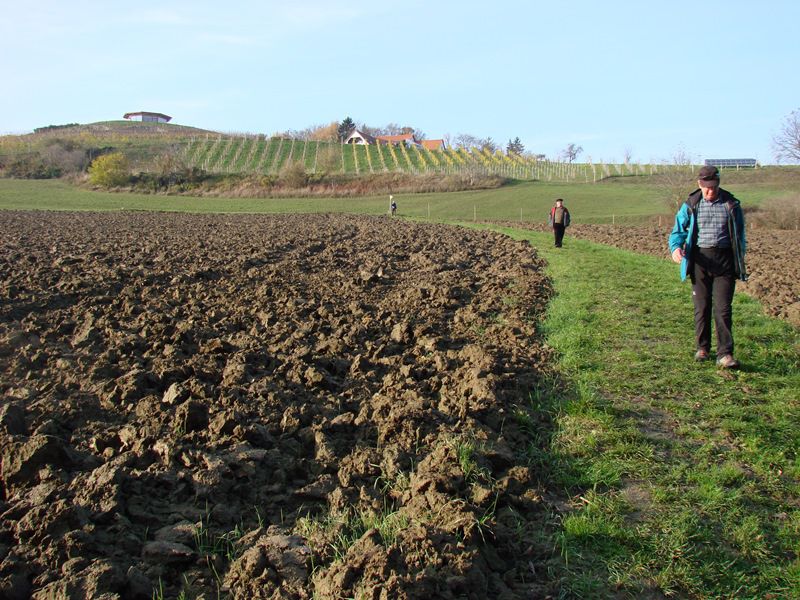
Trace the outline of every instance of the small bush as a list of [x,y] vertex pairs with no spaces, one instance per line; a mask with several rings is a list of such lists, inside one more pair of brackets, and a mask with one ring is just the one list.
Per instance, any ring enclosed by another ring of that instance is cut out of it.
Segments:
[[127,159],[120,151],[98,157],[89,167],[89,181],[94,185],[108,188],[122,186],[130,181],[130,167]]
[[304,164],[300,161],[294,161],[287,164],[281,169],[278,180],[281,185],[290,188],[300,188],[305,186],[308,182],[308,176],[305,170]]
[[190,192],[194,190],[200,185],[214,178],[201,169],[195,167],[189,168],[185,167],[176,171],[170,172],[141,172],[129,179],[134,191],[147,193],[165,191],[173,193]]

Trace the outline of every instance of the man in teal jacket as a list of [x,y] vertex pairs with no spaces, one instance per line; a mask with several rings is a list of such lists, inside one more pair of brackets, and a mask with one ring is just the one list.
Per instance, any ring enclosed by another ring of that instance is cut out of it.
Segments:
[[747,274],[744,259],[746,248],[744,216],[739,202],[732,194],[720,187],[719,170],[711,165],[700,169],[698,177],[699,188],[692,193],[678,211],[673,229],[669,237],[669,245],[673,261],[681,264],[681,276],[684,281],[688,275],[691,281],[694,306],[696,349],[695,360],[702,361],[710,358],[712,309],[717,341],[717,364],[724,368],[739,368],[739,363],[734,357],[734,343],[732,331],[732,300],[737,279],[746,280]]

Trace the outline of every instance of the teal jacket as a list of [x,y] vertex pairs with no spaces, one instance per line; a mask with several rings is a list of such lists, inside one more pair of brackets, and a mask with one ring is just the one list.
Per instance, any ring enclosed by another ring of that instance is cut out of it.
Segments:
[[[693,273],[693,251],[697,242],[696,207],[702,199],[702,191],[698,188],[689,196],[676,215],[674,227],[669,237],[670,254],[678,248],[683,248],[686,253],[681,263],[681,279],[684,280]],[[744,258],[746,250],[746,241],[744,217],[739,201],[729,192],[720,188],[720,193],[728,211],[728,227],[734,253],[735,260],[736,274],[739,279],[746,281],[748,277]]]

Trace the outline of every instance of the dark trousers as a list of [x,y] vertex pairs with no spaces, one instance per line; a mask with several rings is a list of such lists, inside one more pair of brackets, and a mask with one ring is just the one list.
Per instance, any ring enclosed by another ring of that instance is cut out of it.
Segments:
[[736,278],[733,251],[728,248],[698,248],[694,254],[694,266],[692,276],[696,342],[697,349],[711,350],[711,325],[712,313],[716,332],[717,350],[717,358],[734,352],[734,343],[732,329],[732,302],[735,288]]
[[553,226],[554,235],[555,243],[555,247],[562,247],[563,237],[564,237],[565,227],[563,224],[555,223]]

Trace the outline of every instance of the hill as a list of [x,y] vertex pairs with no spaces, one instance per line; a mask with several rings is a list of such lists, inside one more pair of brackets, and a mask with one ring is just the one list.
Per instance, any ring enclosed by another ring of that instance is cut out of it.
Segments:
[[[649,175],[674,168],[668,165],[565,163],[477,148],[450,148],[440,151],[405,145],[348,145],[269,136],[262,134],[233,134],[174,124],[124,121],[106,121],[97,123],[42,127],[30,134],[0,136],[0,166],[23,160],[50,164],[55,163],[60,168],[48,171],[57,174],[86,168],[74,155],[65,161],[63,153],[81,151],[89,162],[100,153],[117,150],[126,154],[136,170],[152,170],[154,158],[167,154],[179,159],[189,168],[197,168],[211,174],[241,174],[274,175],[289,167],[301,167],[307,173],[338,173],[352,175],[391,173],[462,175],[492,175],[523,180],[593,182],[610,177]],[[29,169],[46,174],[48,169]]]
[[[163,172],[162,156],[170,156],[169,163],[215,175],[244,175],[267,176],[279,175],[290,169],[308,174],[340,174],[350,176],[377,175],[400,173],[468,177],[497,176],[509,179],[550,182],[595,183],[609,180],[634,182],[651,181],[654,185],[671,186],[669,179],[676,174],[682,177],[678,185],[682,189],[698,167],[690,165],[624,163],[620,164],[559,162],[477,148],[451,148],[435,150],[403,145],[352,145],[255,134],[225,133],[176,124],[126,121],[105,121],[93,123],[43,127],[30,134],[0,136],[0,173],[16,177],[43,178],[84,171],[97,155],[119,150],[127,156],[135,172]],[[725,171],[738,181],[749,184],[768,183],[795,185],[800,177],[800,169],[769,167]]]

